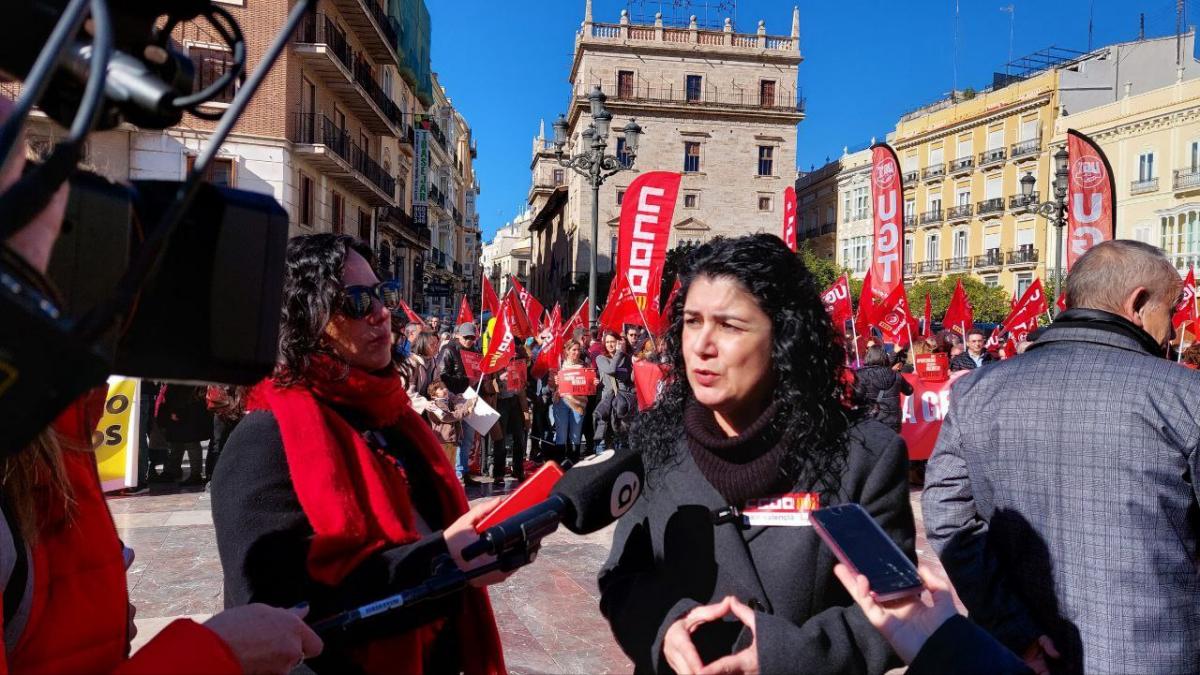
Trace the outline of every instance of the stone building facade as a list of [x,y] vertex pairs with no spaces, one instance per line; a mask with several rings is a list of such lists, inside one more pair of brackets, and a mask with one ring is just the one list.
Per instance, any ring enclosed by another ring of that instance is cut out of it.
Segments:
[[831,259],[835,258],[836,252],[837,209],[839,190],[838,177],[841,170],[841,161],[834,161],[812,171],[800,172],[795,182],[797,205],[796,225],[798,242],[802,244],[807,243],[818,256]]
[[[530,274],[532,240],[530,227],[535,215],[531,209],[523,212],[516,218],[499,229],[491,241],[483,245],[481,260],[484,275],[488,278],[497,295],[501,296],[512,288],[511,278],[515,277],[527,289],[531,281]],[[528,289],[537,296],[536,291]]]

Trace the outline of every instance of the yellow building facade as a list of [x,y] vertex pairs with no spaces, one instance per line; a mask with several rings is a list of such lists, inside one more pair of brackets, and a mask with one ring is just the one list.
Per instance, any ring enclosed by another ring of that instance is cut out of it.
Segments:
[[[1046,276],[1047,224],[1029,206],[1047,198],[1053,176],[1052,149],[1047,142],[1053,131],[1059,103],[1057,71],[1051,70],[995,90],[981,92],[965,100],[941,102],[902,117],[890,141],[900,159],[905,197],[905,281],[909,284],[950,274],[974,274],[987,284],[1021,294],[1034,278]],[[1035,194],[1029,199],[1022,197],[1019,180],[1028,172],[1036,178]]]

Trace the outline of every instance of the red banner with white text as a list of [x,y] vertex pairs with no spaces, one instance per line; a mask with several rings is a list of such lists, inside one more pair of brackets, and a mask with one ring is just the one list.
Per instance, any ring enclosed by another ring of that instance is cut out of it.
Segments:
[[1089,137],[1070,128],[1067,133],[1068,137],[1069,173],[1068,204],[1068,241],[1066,251],[1066,267],[1068,271],[1079,257],[1096,244],[1113,239],[1116,219],[1115,188],[1115,177],[1105,155]]
[[886,142],[872,146],[871,190],[873,209],[873,244],[871,264],[875,296],[882,298],[886,297],[902,282],[903,254],[902,223],[904,219],[901,178],[898,159],[893,149]]
[[853,318],[853,312],[850,291],[847,276],[843,275],[837,279],[833,285],[822,293],[822,301],[834,325],[840,331],[846,320]]
[[[626,188],[620,215],[615,279],[627,279],[638,307],[644,311],[651,306],[656,314],[660,311],[659,307],[662,277],[681,175],[675,172],[655,171],[641,174]],[[635,319],[629,323],[642,323]]]
[[901,435],[907,444],[909,460],[925,460],[929,458],[935,445],[944,418],[949,408],[951,388],[954,382],[972,372],[964,370],[951,373],[947,380],[941,382],[924,380],[914,374],[904,374],[903,376],[913,388],[913,395],[901,395],[901,408],[902,416]]
[[782,239],[792,252],[798,251],[797,230],[797,199],[794,186],[787,186],[784,191],[783,222],[783,234]]

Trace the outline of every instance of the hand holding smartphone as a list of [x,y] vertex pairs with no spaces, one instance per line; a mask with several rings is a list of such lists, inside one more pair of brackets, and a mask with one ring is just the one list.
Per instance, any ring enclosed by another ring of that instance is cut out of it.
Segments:
[[878,602],[885,602],[921,593],[923,586],[916,567],[865,510],[859,504],[843,504],[812,511],[810,518],[818,534],[832,550],[837,558],[853,572],[866,577],[872,594]]

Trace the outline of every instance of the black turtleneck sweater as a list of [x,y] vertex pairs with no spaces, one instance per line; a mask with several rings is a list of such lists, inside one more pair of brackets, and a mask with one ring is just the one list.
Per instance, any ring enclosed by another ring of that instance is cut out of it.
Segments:
[[780,468],[786,447],[780,443],[781,430],[771,423],[781,407],[778,401],[768,406],[754,423],[737,436],[729,438],[718,424],[712,411],[692,399],[686,405],[684,413],[684,427],[690,452],[701,472],[707,480],[730,505],[741,506],[750,498],[765,496],[786,491],[790,486]]

